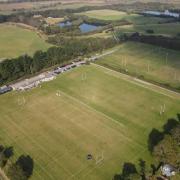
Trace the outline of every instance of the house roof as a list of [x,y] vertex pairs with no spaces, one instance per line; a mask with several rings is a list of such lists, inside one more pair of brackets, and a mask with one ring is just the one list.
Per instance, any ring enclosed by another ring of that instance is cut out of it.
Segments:
[[169,177],[175,174],[176,169],[171,165],[170,164],[166,164],[162,166],[161,170],[163,175],[167,176],[168,177]]

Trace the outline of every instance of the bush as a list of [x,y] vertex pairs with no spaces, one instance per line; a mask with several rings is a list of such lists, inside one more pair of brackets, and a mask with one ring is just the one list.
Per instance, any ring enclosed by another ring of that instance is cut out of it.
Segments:
[[25,176],[29,178],[32,174],[33,172],[34,164],[33,159],[29,156],[21,155],[16,162],[16,166],[17,164],[21,169],[22,167],[23,173],[24,171]]
[[125,177],[127,177],[132,174],[136,174],[137,172],[135,165],[131,163],[127,162],[126,163],[125,162],[123,166],[122,175]]
[[9,157],[13,156],[14,152],[13,154],[13,147],[9,147],[5,148],[4,152],[3,152],[5,157],[7,158],[11,158]]
[[179,121],[177,121],[174,119],[168,119],[167,123],[163,126],[164,132],[165,134],[169,134],[173,128],[174,130],[175,126],[176,128],[179,123],[177,122]]
[[155,146],[162,140],[163,140],[164,136],[164,134],[156,129],[152,129],[151,133],[149,134],[148,143],[148,148],[150,152],[152,152]]
[[150,29],[149,29],[145,31],[148,33],[151,34],[155,33],[154,32],[154,30]]

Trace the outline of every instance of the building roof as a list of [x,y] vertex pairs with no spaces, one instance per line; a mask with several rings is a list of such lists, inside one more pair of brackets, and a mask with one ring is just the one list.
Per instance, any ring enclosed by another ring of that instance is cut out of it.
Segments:
[[175,175],[175,173],[176,169],[171,165],[170,164],[166,164],[162,166],[161,170],[163,175],[169,177]]

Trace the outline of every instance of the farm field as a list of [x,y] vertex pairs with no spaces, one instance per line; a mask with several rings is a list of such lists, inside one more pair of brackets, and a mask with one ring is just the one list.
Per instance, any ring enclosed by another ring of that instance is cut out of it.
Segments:
[[177,51],[162,48],[156,47],[158,46],[149,45],[141,43],[128,42],[123,44],[119,46],[119,50],[112,54],[105,57],[102,57],[99,61],[98,59],[97,64],[99,64],[117,71],[126,71],[134,76],[140,77],[150,81],[157,82],[163,84],[167,84],[172,87],[178,89],[180,88],[180,53]]
[[9,58],[16,57],[23,54],[27,54],[31,55],[37,50],[46,50],[49,46],[50,48],[50,44],[46,43],[44,39],[38,36],[38,34],[34,31],[20,27],[13,25],[1,24],[0,27],[0,58]]
[[[179,110],[180,104],[180,96],[176,97],[168,92],[161,93],[158,89],[155,91],[149,89],[144,85],[128,81],[121,78],[118,73],[114,73],[109,70],[93,65],[89,65],[75,69],[58,76],[56,80],[43,84],[41,88],[37,88],[26,92],[13,92],[0,96],[0,103],[4,105],[0,107],[0,136],[2,144],[11,145],[14,147],[16,156],[23,154],[28,154],[33,158],[35,163],[34,174],[31,179],[52,179],[95,180],[108,180],[112,178],[115,173],[119,173],[121,165],[125,162],[137,162],[139,158],[143,158],[147,163],[151,163],[151,158],[147,150],[147,137],[152,128],[160,128],[168,118],[175,117]],[[91,152],[94,158],[102,153],[104,158],[100,163],[96,164],[94,159],[88,161],[85,156]],[[158,115],[161,104],[166,104],[166,113],[162,116]]]
[[126,20],[134,24],[151,24],[161,22],[166,22],[168,19],[156,17],[146,17],[141,15],[135,14],[129,14],[125,12],[121,11],[112,10],[108,9],[105,9],[101,10],[95,10],[87,11],[80,13],[78,13],[76,14],[85,15],[91,18],[94,18],[102,20]]
[[63,0],[45,0],[47,1],[31,2],[22,2],[6,3],[1,3],[0,6],[0,14],[10,14],[19,11],[24,10],[28,11],[29,10],[37,11],[40,10],[57,9],[66,9],[71,8],[69,9],[74,9],[85,6],[101,6],[106,4],[106,2],[99,0],[94,1],[78,0],[67,0],[69,1]]
[[132,25],[122,26],[118,27],[119,30],[123,32],[140,32],[146,34],[146,30],[150,30],[148,29],[154,30],[154,34],[158,35],[171,36],[169,37],[179,36],[180,38],[180,23],[167,23],[163,24],[153,24],[149,25],[147,24],[146,26],[142,25]]

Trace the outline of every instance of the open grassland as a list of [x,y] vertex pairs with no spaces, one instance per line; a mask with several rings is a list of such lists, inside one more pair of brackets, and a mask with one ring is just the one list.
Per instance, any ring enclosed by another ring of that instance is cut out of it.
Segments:
[[180,38],[180,23],[167,23],[163,24],[153,24],[149,25],[147,24],[146,26],[142,25],[133,25],[121,26],[117,28],[122,32],[138,32],[146,34],[148,33],[145,31],[149,30],[149,29],[154,31],[154,34],[159,35],[174,37],[175,36],[179,36]]
[[108,4],[103,0],[90,0],[92,1],[84,0],[54,0],[45,0],[47,1],[29,2],[20,2],[4,3],[0,3],[0,14],[5,14],[10,13],[8,14],[16,12],[20,10],[31,10],[35,11],[40,10],[57,9],[74,9],[85,6],[100,6]]
[[[169,92],[163,93],[159,90],[153,91],[147,88],[146,85],[135,83],[122,79],[118,74],[94,65],[87,66],[78,68],[59,76],[56,80],[42,85],[43,86],[23,93],[14,92],[0,96],[0,110],[1,114],[0,119],[0,136],[2,144],[11,145],[14,147],[17,156],[23,153],[31,155],[35,162],[35,168],[32,180],[44,179],[51,180],[57,179],[66,180],[70,179],[77,180],[107,180],[111,179],[114,174],[120,172],[120,168],[124,161],[129,162],[137,162],[139,158],[143,158],[150,164],[151,158],[147,150],[147,137],[152,128],[160,128],[167,118],[174,117],[179,110],[180,104],[180,97],[170,96]],[[96,165],[94,158],[103,152],[104,156],[104,160]],[[162,104],[166,104],[166,113],[162,116],[159,115],[159,111]],[[93,160],[86,160],[86,155],[90,153],[94,156]],[[56,96],[57,91],[60,96]]]
[[56,6],[54,5],[58,4],[58,2],[60,3],[61,1],[48,0],[46,1],[30,2],[19,2],[5,3],[1,3],[0,6],[0,11],[12,11],[24,9],[23,10],[31,9],[35,9],[42,8],[48,6]]
[[91,18],[95,18],[105,20],[115,20],[124,19],[122,18],[127,17],[127,13],[113,10],[105,9],[103,10],[93,10],[80,13],[79,14],[87,15],[87,16]]
[[128,42],[121,45],[119,47],[118,51],[112,54],[105,57],[102,57],[97,63],[101,65],[105,66],[117,71],[126,71],[131,74],[138,77],[143,77],[147,80],[169,85],[174,88],[180,88],[180,52],[172,50],[162,48],[155,46],[145,44],[141,43]]
[[40,37],[39,36],[36,32],[31,30],[20,27],[15,26],[13,25],[1,24],[0,27],[0,58],[7,58],[16,57],[23,54],[27,54],[31,55],[37,50],[45,50],[50,46],[49,44],[45,42],[45,40]]
[[49,17],[45,19],[46,22],[51,25],[56,24],[63,21],[65,19],[63,18],[57,18]]
[[153,23],[164,22],[168,20],[164,18],[154,17],[147,17],[137,14],[131,14],[121,11],[112,10],[108,9],[104,9],[102,10],[96,10],[86,11],[81,13],[77,13],[77,14],[84,15],[89,16],[87,17],[103,20],[126,20],[130,22],[130,23],[137,24],[151,24]]

